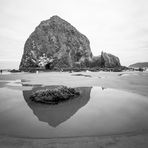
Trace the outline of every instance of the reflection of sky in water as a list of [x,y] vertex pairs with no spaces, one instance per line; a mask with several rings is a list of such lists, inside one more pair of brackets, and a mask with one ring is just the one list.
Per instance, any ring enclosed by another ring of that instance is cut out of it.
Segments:
[[28,98],[32,91],[30,87],[30,90],[12,89],[8,87],[0,88],[0,134],[13,135],[21,136],[26,137],[63,137],[78,136],[103,135],[144,129],[148,129],[148,102],[147,97],[142,96],[135,94],[117,90],[113,89],[103,89],[100,87],[89,87],[77,88],[81,90],[82,97],[68,101],[67,102],[52,106],[48,105],[44,105],[32,102]]

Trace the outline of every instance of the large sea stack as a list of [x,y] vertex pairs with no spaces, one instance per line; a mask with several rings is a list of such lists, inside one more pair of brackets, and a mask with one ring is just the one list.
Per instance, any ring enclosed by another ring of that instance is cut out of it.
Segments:
[[65,68],[76,67],[81,64],[85,62],[85,60],[90,61],[92,57],[92,54],[89,41],[86,36],[82,34],[74,27],[71,24],[57,16],[53,16],[48,20],[43,21],[36,27],[34,32],[30,35],[26,42],[24,47],[24,51],[20,65],[19,69],[22,70],[26,70],[26,71],[32,68],[43,68],[47,69],[58,68]]
[[57,16],[53,16],[48,20],[43,21],[36,27],[34,31],[29,37],[26,42],[24,47],[24,51],[20,65],[19,69],[25,71],[29,71],[33,69],[57,69],[59,70],[65,68],[85,68],[102,67],[106,67],[111,68],[118,67],[122,66],[120,64],[119,58],[113,55],[103,52],[102,52],[100,56],[94,57],[92,54],[90,47],[90,43],[87,37],[79,32],[76,28],[71,25],[71,24]]

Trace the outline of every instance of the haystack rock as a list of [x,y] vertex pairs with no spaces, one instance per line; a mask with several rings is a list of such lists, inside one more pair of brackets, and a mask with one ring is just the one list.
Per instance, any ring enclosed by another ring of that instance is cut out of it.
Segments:
[[24,47],[24,51],[20,65],[19,69],[22,70],[27,70],[31,68],[40,68],[51,69],[56,67],[59,68],[64,68],[75,67],[84,62],[85,60],[90,61],[92,58],[92,54],[89,41],[86,36],[82,34],[74,27],[69,23],[57,16],[53,16],[48,20],[43,21],[36,27],[34,32],[30,35],[26,42]]

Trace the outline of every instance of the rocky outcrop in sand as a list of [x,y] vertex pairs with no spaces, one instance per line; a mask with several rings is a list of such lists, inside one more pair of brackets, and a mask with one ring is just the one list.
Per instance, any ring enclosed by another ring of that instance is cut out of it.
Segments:
[[74,27],[69,23],[57,16],[53,16],[48,20],[43,21],[36,27],[34,32],[30,35],[26,42],[24,47],[24,51],[20,65],[19,69],[21,70],[28,71],[31,69],[58,69],[58,70],[62,68],[82,68],[103,67],[112,68],[121,66],[120,63],[119,58],[113,55],[103,52],[102,51],[101,55],[96,57],[92,56],[92,54],[89,41],[86,36],[82,34]]
[[30,95],[35,91],[42,89],[50,88],[51,90],[51,86],[46,86],[48,87],[35,87],[31,90],[23,90],[23,95],[25,100],[28,105],[32,110],[34,114],[38,119],[40,121],[48,123],[49,125],[53,127],[56,127],[60,124],[64,122],[73,116],[80,108],[85,106],[88,103],[90,99],[90,93],[92,88],[90,87],[84,87],[74,88],[81,92],[79,97],[74,99],[72,99],[61,104],[57,104],[57,105],[53,107],[52,105],[48,105],[44,104],[45,105],[38,103],[38,104],[30,99]]
[[101,64],[102,66],[111,68],[116,67],[120,67],[121,66],[119,58],[111,54],[103,52],[101,52]]
[[30,35],[26,42],[24,47],[24,51],[20,65],[19,70],[24,70],[30,68],[43,67],[41,68],[51,69],[54,67],[62,68],[71,67],[75,67],[85,60],[85,59],[89,60],[92,58],[92,54],[90,49],[90,45],[89,41],[86,36],[82,34],[74,27],[69,23],[57,16],[53,16],[48,20],[43,21],[36,27],[34,32]]
[[93,58],[92,62],[91,67],[100,67],[105,68],[103,67],[107,68],[111,68],[120,67],[121,66],[119,58],[113,55],[102,51],[100,56],[93,57]]
[[75,98],[73,97],[78,97],[80,94],[80,92],[73,88],[69,88],[65,86],[59,86],[59,87],[52,89],[54,88],[50,89],[42,89],[37,91],[32,94],[31,94],[30,98],[31,100],[39,103],[52,104],[57,104],[64,101],[71,99]]

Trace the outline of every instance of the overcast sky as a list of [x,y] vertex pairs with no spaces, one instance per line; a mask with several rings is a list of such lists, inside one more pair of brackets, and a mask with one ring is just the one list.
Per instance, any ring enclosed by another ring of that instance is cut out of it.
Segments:
[[127,65],[137,62],[148,61],[148,0],[0,0],[0,61],[7,61],[7,60],[20,62],[23,51],[24,44],[26,40],[29,36],[34,30],[37,25],[43,20],[49,19],[52,15],[57,15],[64,19],[70,23],[75,27],[82,33],[86,35],[90,41],[90,44],[93,55],[99,55],[102,50],[109,53],[113,54],[119,57],[122,65]]

